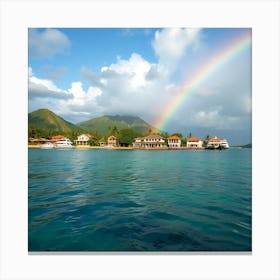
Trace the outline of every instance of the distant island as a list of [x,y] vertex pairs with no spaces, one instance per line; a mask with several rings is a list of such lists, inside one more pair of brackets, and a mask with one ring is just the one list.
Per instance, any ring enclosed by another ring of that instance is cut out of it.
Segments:
[[240,148],[252,148],[252,144],[250,143],[243,145],[235,145],[230,147],[232,147],[235,148],[233,147]]

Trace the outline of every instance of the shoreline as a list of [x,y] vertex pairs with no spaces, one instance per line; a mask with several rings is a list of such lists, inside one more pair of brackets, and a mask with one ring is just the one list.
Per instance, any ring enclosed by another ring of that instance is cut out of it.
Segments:
[[[182,147],[173,149],[165,148],[155,148],[147,149],[149,148],[143,149],[136,148],[130,147],[103,147],[99,146],[81,145],[76,145],[72,147],[75,149],[86,149],[105,150],[139,150],[143,151],[147,150],[152,151],[163,151],[168,150],[172,151],[181,150],[196,150],[198,151],[203,150],[207,150],[204,148],[192,148]],[[36,145],[28,144],[28,148],[35,149],[41,149],[40,145]],[[49,149],[54,149],[52,148],[51,148]]]

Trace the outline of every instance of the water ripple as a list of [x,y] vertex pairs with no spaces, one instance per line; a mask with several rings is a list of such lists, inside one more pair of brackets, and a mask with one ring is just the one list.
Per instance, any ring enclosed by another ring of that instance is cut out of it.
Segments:
[[34,251],[250,251],[252,230],[251,161],[250,150],[231,150],[218,153],[207,151],[200,152],[184,151],[160,151],[156,152],[144,151],[49,150],[35,150],[29,150],[28,222],[29,250]]

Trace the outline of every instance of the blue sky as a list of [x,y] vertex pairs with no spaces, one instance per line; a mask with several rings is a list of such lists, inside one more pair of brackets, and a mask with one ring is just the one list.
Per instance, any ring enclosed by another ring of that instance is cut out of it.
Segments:
[[[147,29],[133,28],[61,28],[35,29],[31,28],[28,35],[29,97],[29,112],[42,108],[47,108],[53,111],[65,119],[74,123],[103,115],[136,115],[153,124],[176,92],[176,88],[180,86],[199,66],[207,61],[223,44],[232,40],[248,30],[235,28],[190,29],[186,28],[151,28]],[[178,131],[185,135],[190,131],[200,137],[204,138],[206,134],[227,138],[232,144],[247,143],[251,141],[251,48],[247,48],[210,75],[197,90],[188,97],[166,124],[165,130],[170,133]]]

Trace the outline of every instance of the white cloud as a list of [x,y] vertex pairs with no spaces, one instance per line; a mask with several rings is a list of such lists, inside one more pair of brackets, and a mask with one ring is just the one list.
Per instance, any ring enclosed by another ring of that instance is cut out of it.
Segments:
[[63,53],[66,49],[70,47],[70,42],[68,38],[65,34],[60,31],[56,29],[45,29],[44,31],[40,31],[36,29],[30,28],[28,34],[28,49],[30,58],[35,58],[39,59],[44,58],[49,58],[53,56],[58,53]]
[[48,99],[52,98],[53,99],[70,99],[73,97],[72,94],[69,94],[56,86],[51,80],[37,78],[34,74],[31,67],[29,67],[28,91],[29,95],[29,99],[33,99],[31,100],[38,99],[46,98]]
[[83,106],[88,103],[93,102],[95,103],[95,99],[96,97],[101,95],[103,93],[102,92],[99,88],[95,87],[89,87],[87,91],[84,90],[81,82],[73,82],[70,89],[66,92],[68,92],[73,95],[73,100],[72,98],[70,102],[72,106],[73,105]]
[[29,78],[29,85],[28,89],[29,93],[29,106],[31,110],[46,107],[45,105],[48,104],[48,108],[58,114],[64,117],[68,115],[74,117],[73,122],[78,121],[81,117],[90,115],[94,111],[98,111],[98,107],[96,103],[96,98],[102,95],[102,92],[100,88],[91,86],[85,92],[82,82],[73,82],[68,90],[61,89],[55,85],[53,81],[45,79],[41,79],[35,76],[33,72],[31,67],[29,67],[29,74],[33,73]]
[[160,31],[156,31],[154,41],[153,39],[152,45],[156,53],[159,58],[159,65],[166,71],[171,72],[175,69],[177,64],[182,57],[186,54],[188,47],[193,47],[199,45],[200,35],[200,29],[171,28],[167,28]]
[[[107,73],[105,72],[111,71],[116,73],[120,75],[126,76],[131,90],[134,91],[141,87],[145,86],[147,83],[146,76],[149,71],[151,67],[151,64],[147,61],[142,58],[139,54],[133,53],[129,59],[130,60],[124,60],[120,58],[118,58],[117,63],[113,64],[112,64],[108,67],[103,67],[100,72]],[[105,79],[103,78],[102,80],[104,85],[104,83]]]
[[44,79],[40,79],[32,75],[29,79],[29,83],[37,85],[41,85],[45,87],[49,90],[56,92],[62,92],[62,90],[57,87],[51,80]]
[[102,95],[99,95],[96,99],[96,103],[99,112],[103,112],[105,114],[131,114],[140,116],[151,119],[155,117],[156,112],[158,112],[159,108],[166,97],[163,93],[166,92],[166,87],[170,85],[163,79],[161,74],[158,69],[156,64],[153,64],[142,58],[142,56],[134,52],[127,61],[118,57],[116,63],[102,67],[99,73],[97,73],[85,68],[82,69],[82,76],[94,86],[102,89]]

